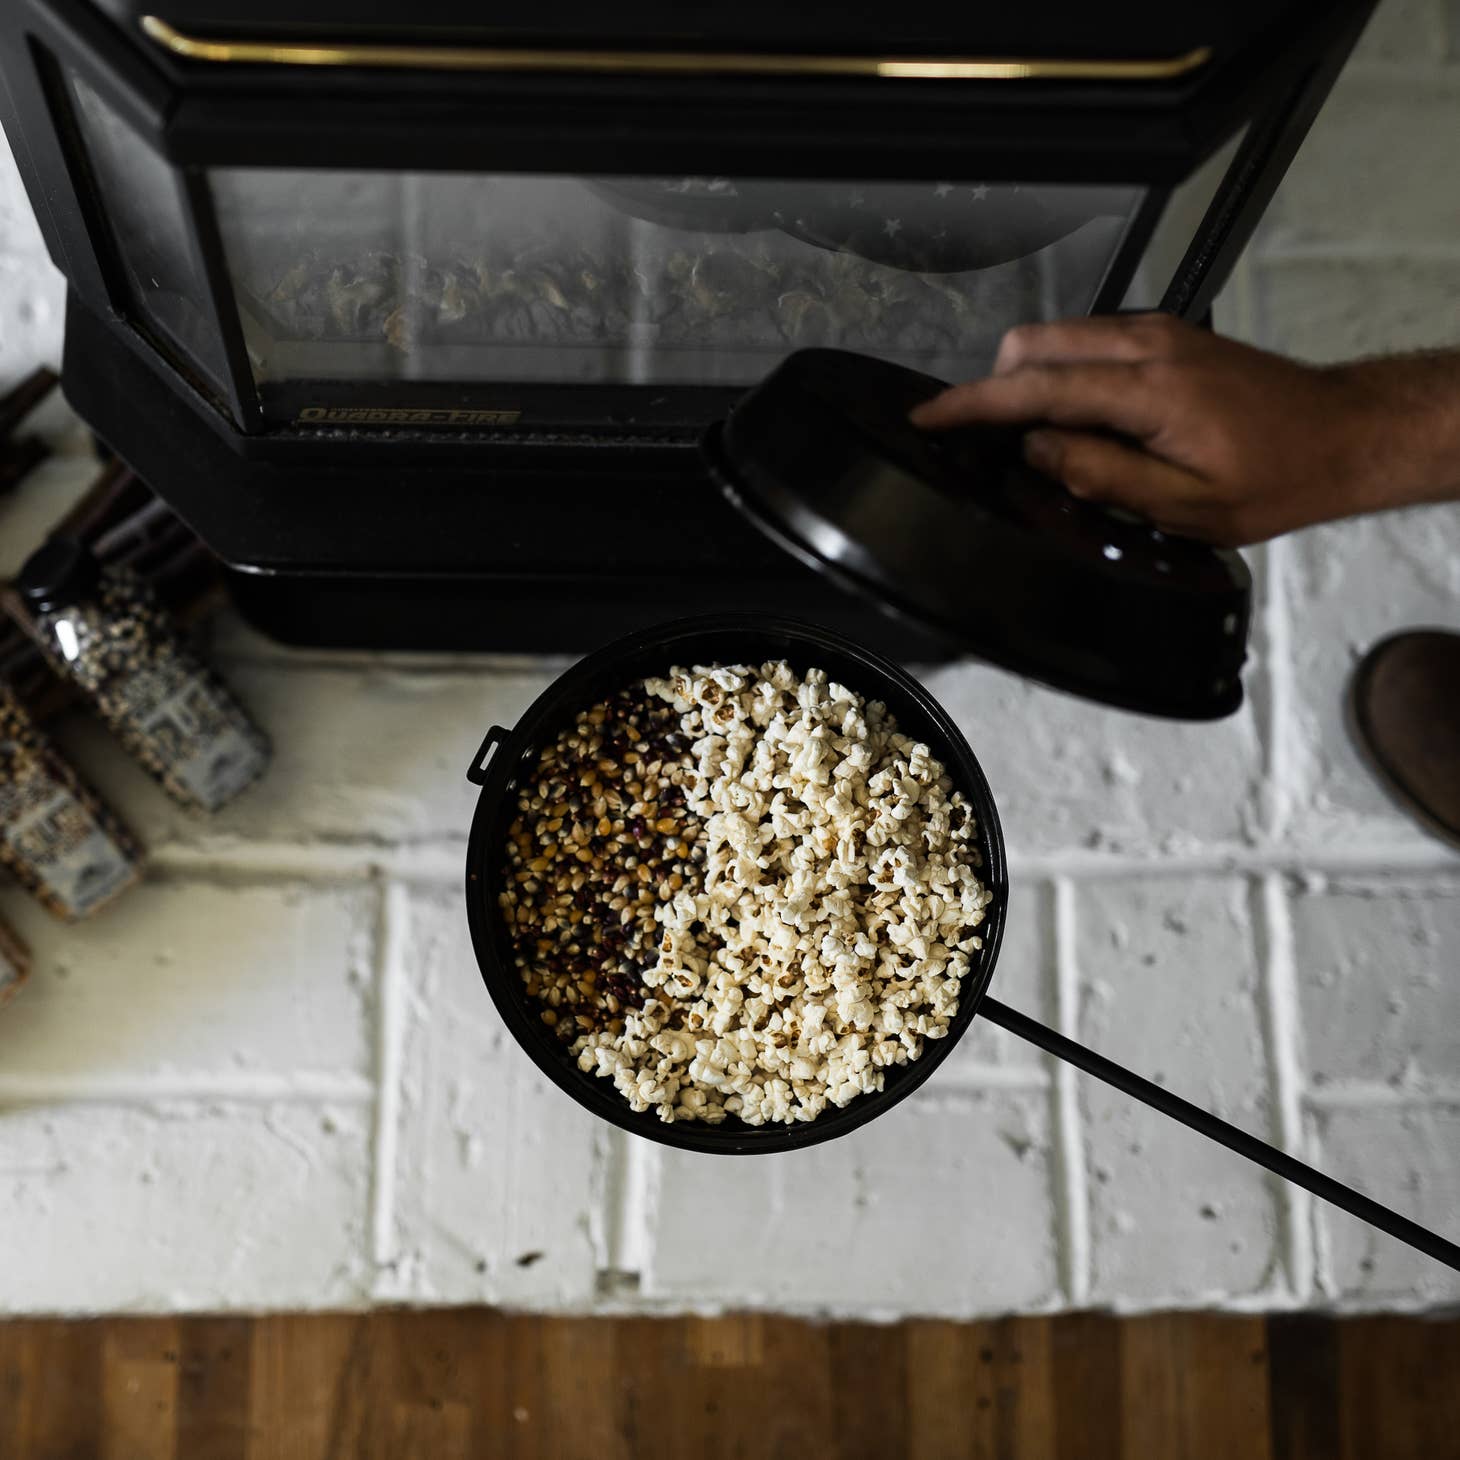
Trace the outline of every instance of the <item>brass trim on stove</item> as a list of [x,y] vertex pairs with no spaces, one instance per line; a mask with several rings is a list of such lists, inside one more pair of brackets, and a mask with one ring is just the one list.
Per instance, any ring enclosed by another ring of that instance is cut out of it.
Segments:
[[1206,45],[1166,59],[947,58],[717,52],[636,51],[497,47],[490,48],[366,43],[322,44],[205,38],[184,34],[159,17],[146,15],[139,22],[147,36],[176,56],[203,62],[330,67],[367,67],[531,73],[651,74],[685,76],[815,76],[934,80],[1097,80],[1128,81],[1174,79],[1200,68],[1212,57]]

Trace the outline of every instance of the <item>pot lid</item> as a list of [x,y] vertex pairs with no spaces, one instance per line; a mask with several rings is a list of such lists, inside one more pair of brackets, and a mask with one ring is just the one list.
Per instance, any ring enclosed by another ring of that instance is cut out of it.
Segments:
[[1138,519],[1081,501],[1022,461],[1018,431],[990,427],[933,435],[910,425],[908,411],[944,388],[943,381],[851,351],[805,350],[791,356],[745,396],[701,444],[711,471],[731,501],[764,532],[804,561],[967,652],[1064,691],[1127,709],[1183,719],[1217,719],[1239,708],[1251,604],[1251,575],[1238,553],[1163,533]]

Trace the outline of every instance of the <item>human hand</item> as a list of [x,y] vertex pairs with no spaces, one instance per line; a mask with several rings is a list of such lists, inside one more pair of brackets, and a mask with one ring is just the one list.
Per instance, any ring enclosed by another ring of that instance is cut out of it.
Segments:
[[911,413],[914,424],[934,430],[984,423],[1041,423],[1024,437],[1026,458],[1077,496],[1130,509],[1168,531],[1234,546],[1260,541],[1316,522],[1460,493],[1460,355],[1412,356],[1329,367],[1306,365],[1220,337],[1160,313],[1019,326],[1005,335],[990,377],[951,388]]

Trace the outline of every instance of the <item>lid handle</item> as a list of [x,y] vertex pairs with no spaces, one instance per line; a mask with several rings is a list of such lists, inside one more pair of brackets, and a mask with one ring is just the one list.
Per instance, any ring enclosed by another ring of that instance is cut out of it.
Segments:
[[487,732],[472,763],[466,772],[467,778],[471,783],[480,786],[485,783],[488,767],[498,747],[507,737],[509,732],[501,727],[493,725]]

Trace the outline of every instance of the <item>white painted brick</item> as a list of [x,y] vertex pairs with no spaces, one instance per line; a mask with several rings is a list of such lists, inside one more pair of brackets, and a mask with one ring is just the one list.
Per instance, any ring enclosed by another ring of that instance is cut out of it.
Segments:
[[1434,1081],[1460,1083],[1460,881],[1449,879],[1407,886],[1392,881],[1315,887],[1297,894],[1292,903],[1293,938],[1308,1078],[1317,1086],[1346,1081],[1382,1081],[1408,1086]]
[[1344,723],[1343,700],[1354,664],[1370,644],[1393,632],[1420,625],[1460,627],[1460,506],[1440,506],[1328,525],[1292,538],[1286,584],[1291,629],[1293,719],[1287,727],[1293,776],[1294,837],[1309,843],[1360,845],[1366,839],[1419,838],[1415,825],[1385,795],[1355,752]]
[[286,841],[314,839],[395,842],[466,837],[477,796],[464,774],[491,724],[511,725],[551,678],[545,674],[504,672],[472,674],[235,665],[226,669],[227,678],[275,742],[275,759],[265,779],[216,816],[200,818],[174,808],[86,716],[74,716],[58,735],[151,844],[225,837]]
[[1354,51],[1354,61],[1413,61],[1432,62],[1442,59],[1446,50],[1447,39],[1442,0],[1385,0],[1377,7],[1369,24]]
[[364,1231],[368,1204],[368,1113],[364,1108],[170,1103],[135,1109],[89,1105],[0,1109],[0,1225],[8,1261],[0,1265],[0,1312],[194,1311],[245,1308],[329,1308],[355,1305],[365,1297]]
[[921,678],[959,724],[988,776],[1010,850],[1021,853],[1080,848],[1127,852],[1172,851],[1247,839],[1256,824],[1256,793],[1262,759],[1250,703],[1232,718],[1212,724],[1192,725],[1152,719],[1094,705],[1025,683],[1002,671],[963,664],[924,672]]
[[962,1315],[1047,1305],[1056,1299],[1057,1278],[1047,1100],[1037,1095],[990,1091],[952,1097],[920,1092],[858,1132],[809,1150],[760,1157],[720,1158],[673,1151],[664,1153],[649,1295],[680,1301],[703,1300],[761,1307],[785,1306]]
[[1316,362],[1330,362],[1401,350],[1452,347],[1460,336],[1460,260],[1388,258],[1379,259],[1293,258],[1260,260],[1256,271],[1256,293],[1262,320],[1260,342],[1281,352]]
[[1449,70],[1396,69],[1378,74],[1363,71],[1346,73],[1338,82],[1280,186],[1263,224],[1267,242],[1294,246],[1309,242],[1390,241],[1405,250],[1417,246],[1460,246],[1460,181],[1454,165],[1453,142],[1460,123],[1460,76]]
[[0,1023],[0,1083],[65,1079],[78,1082],[192,1081],[205,1090],[210,1079],[266,1072],[286,1078],[299,1072],[366,1077],[370,1074],[371,935],[376,903],[372,889],[336,890],[320,887],[225,887],[169,881],[144,883],[85,925],[63,927],[18,891],[6,893],[5,910],[31,946],[36,960],[35,977]]
[[[1258,977],[1247,885],[1236,879],[1193,881],[1171,878],[1097,883],[1080,889],[1076,901],[1076,952],[1080,975],[1080,1038],[1101,1053],[1253,1133],[1272,1138],[1266,1059],[1257,1015]],[[1092,1229],[1092,1298],[1137,1307],[1253,1293],[1269,1286],[1279,1256],[1273,1188],[1261,1172],[1169,1118],[1083,1075],[1079,1090],[1086,1121],[1086,1153]]]
[[576,1105],[537,1070],[503,1027],[479,977],[460,895],[424,894],[411,898],[403,945],[408,1011],[404,1036],[392,1272],[386,1274],[385,1295],[416,1300],[477,1301],[538,1307],[585,1303],[593,1294],[597,1261],[592,1238],[599,1149],[607,1127]]
[[0,134],[0,389],[39,363],[59,366],[65,295],[64,279],[50,262],[7,142]]
[[[1322,1169],[1453,1241],[1460,1241],[1460,1106],[1412,1106],[1328,1110],[1311,1116]],[[1368,1308],[1454,1302],[1460,1298],[1460,1275],[1327,1204],[1316,1201],[1320,1259],[1326,1290],[1350,1304]]]
[[[1045,884],[1014,878],[1011,884],[1009,903],[1001,949],[988,992],[993,997],[1043,1022],[1051,1017],[1053,934],[1052,890]],[[931,1088],[936,1090],[941,1081],[976,1082],[980,1065],[994,1065],[1041,1070],[1044,1062],[1038,1051],[982,1018],[978,1017],[940,1067]]]

